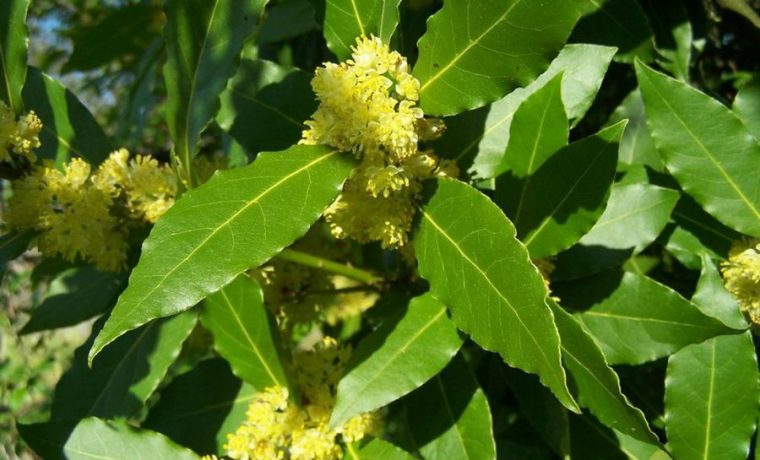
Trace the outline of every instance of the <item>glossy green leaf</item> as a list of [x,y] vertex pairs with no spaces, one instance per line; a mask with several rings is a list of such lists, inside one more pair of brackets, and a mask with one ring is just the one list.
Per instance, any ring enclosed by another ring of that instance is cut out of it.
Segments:
[[229,80],[227,88],[220,97],[221,107],[216,118],[217,123],[245,148],[249,154],[286,148],[298,142],[305,127],[303,121],[309,118],[316,109],[317,105],[306,73],[295,69],[287,69],[269,61],[243,59],[240,64],[235,75]]
[[278,356],[277,342],[279,335],[276,325],[263,304],[263,294],[257,282],[245,275],[240,275],[237,279],[206,299],[201,310],[201,321],[214,337],[214,344],[219,354],[229,362],[235,374],[258,390],[274,385],[288,387],[285,372]]
[[496,177],[508,170],[514,175],[520,178],[533,175],[547,160],[552,155],[568,143],[569,130],[568,121],[561,95],[562,75],[557,75],[543,87],[537,90],[523,101],[515,112],[510,127],[509,142],[500,166],[495,173]]
[[368,37],[372,35],[379,37],[384,43],[388,44],[399,22],[399,5],[402,0],[326,0],[325,5],[324,32],[328,47],[341,61],[350,57],[351,52],[350,47],[355,44],[355,38],[361,35]]
[[638,88],[629,94],[610,116],[609,123],[613,124],[625,119],[629,120],[621,140],[619,152],[619,169],[624,170],[634,165],[645,165],[661,173],[664,169],[664,165],[647,126],[643,100]]
[[592,43],[617,47],[619,51],[615,59],[622,62],[632,62],[635,57],[650,63],[656,56],[654,45],[654,36],[645,14],[637,0],[586,0],[593,6],[593,10],[578,21],[571,37],[571,42]]
[[26,24],[26,18],[30,0],[4,0],[0,5],[0,71],[2,75],[0,79],[0,97],[15,113],[20,114],[24,108],[21,94],[27,71],[27,58],[28,30]]
[[21,255],[28,247],[35,234],[29,233],[9,233],[4,235],[0,236],[0,280],[1,282],[7,264]]
[[545,303],[546,289],[540,274],[530,262],[527,250],[516,238],[513,225],[490,199],[466,184],[451,179],[439,179],[429,184],[434,186],[429,200],[420,210],[420,222],[414,237],[414,244],[420,275],[429,282],[431,293],[451,309],[453,322],[484,349],[498,352],[509,365],[538,375],[545,386],[549,387],[563,404],[574,410],[578,409],[568,390],[561,362],[558,333],[554,324],[552,315]]
[[575,309],[583,309],[576,316],[596,340],[610,364],[639,364],[666,356],[689,344],[699,342],[719,334],[735,332],[716,320],[705,315],[693,304],[671,289],[648,278],[628,272],[624,273],[611,271],[574,283],[566,289],[558,289],[557,294],[565,304]]
[[755,429],[757,414],[760,407],[760,389],[755,350],[750,332],[738,335],[719,336],[685,348],[670,357],[667,370],[665,404],[665,420],[670,450],[678,460],[704,459],[717,460],[747,459],[750,448],[751,436]]
[[169,368],[179,355],[182,345],[196,324],[198,316],[193,312],[188,312],[177,316],[153,322],[121,337],[88,368],[87,352],[103,321],[97,323],[89,340],[76,351],[73,363],[58,383],[52,405],[52,421],[81,419],[86,416],[97,416],[107,418],[119,416],[129,417],[135,415],[161,382]]
[[518,236],[526,245],[534,259],[553,255],[573,245],[592,227],[603,212],[614,177],[617,160],[618,143],[625,127],[625,121],[599,132],[595,135],[573,143],[554,155],[533,174],[523,178],[515,176],[511,171],[501,176],[497,182],[497,200],[514,222]]
[[69,437],[62,449],[64,458],[68,460],[90,460],[94,459],[105,460],[199,460],[199,456],[188,449],[179,446],[161,434],[146,430],[139,430],[122,421],[105,421],[91,416],[79,422]]
[[721,276],[711,257],[707,253],[702,253],[702,266],[701,275],[697,284],[695,292],[691,300],[696,305],[707,315],[716,318],[728,326],[734,329],[743,329],[748,327],[747,322],[741,313],[736,299],[726,290]]
[[343,460],[413,460],[414,458],[411,454],[388,442],[378,438],[376,438],[363,445],[357,444],[347,445],[344,453]]
[[756,77],[751,80],[737,92],[733,105],[733,110],[743,122],[749,131],[756,139],[760,139],[760,77]]
[[643,413],[631,404],[621,391],[620,380],[614,370],[610,368],[602,352],[593,339],[582,327],[580,323],[550,299],[548,303],[553,312],[558,329],[560,333],[563,361],[573,382],[577,400],[582,407],[586,408],[604,424],[640,441],[658,444],[657,438],[650,429]]
[[552,0],[540,3],[517,0],[483,0],[475,2],[449,1],[427,21],[427,31],[418,43],[419,55],[413,74],[420,82],[420,105],[425,112],[434,115],[449,115],[479,107],[499,99],[515,88],[528,85],[544,70],[564,44],[578,17],[577,6],[565,0]]
[[131,274],[128,287],[122,295],[90,352],[90,360],[108,344],[124,333],[156,318],[173,315],[190,308],[211,293],[226,285],[242,272],[265,262],[305,233],[337,195],[353,164],[351,157],[325,147],[309,146],[295,146],[287,151],[261,154],[251,165],[218,173],[202,186],[187,193],[160,219],[143,245],[140,261]]
[[[175,153],[186,169],[194,156],[201,132],[214,116],[219,107],[219,96],[236,67],[245,40],[255,29],[267,0],[168,0],[165,5],[167,21],[164,31],[167,56],[164,72],[167,94],[166,114],[168,126],[174,145]],[[196,179],[187,178],[192,185]]]
[[104,160],[113,149],[107,137],[93,116],[74,94],[67,89],[59,82],[35,68],[29,67],[23,91],[23,98],[26,109],[34,111],[44,124],[40,135],[41,147],[35,151],[39,158],[54,160],[59,166],[72,157],[81,157],[94,166]]
[[577,244],[560,254],[555,262],[557,269],[552,275],[552,279],[560,280],[573,279],[597,273],[605,269],[620,265],[634,253],[639,252],[654,241],[663,230],[669,221],[671,213],[679,198],[679,192],[644,183],[635,183],[628,185],[613,185],[606,209],[591,230],[582,237]]
[[335,406],[330,421],[333,426],[339,426],[355,415],[377,409],[401,397],[419,387],[438,373],[447,365],[463,344],[455,325],[447,316],[446,306],[428,294],[413,299],[403,313],[386,321],[376,330],[359,343],[347,366],[347,371],[338,384]]
[[[449,157],[458,159],[461,167],[469,167],[473,163],[469,171],[477,178],[490,178],[496,175],[495,170],[502,162],[509,140],[511,125],[515,112],[526,98],[545,85],[558,74],[562,74],[562,99],[567,116],[574,124],[579,122],[591,105],[602,83],[605,74],[615,52],[615,48],[593,45],[577,44],[565,46],[551,63],[548,69],[524,89],[519,88],[484,109],[464,113],[446,120],[448,130],[442,139],[435,144],[436,152],[440,152]],[[483,120],[479,124],[472,118],[480,118],[481,112]]]
[[458,354],[443,371],[405,399],[409,428],[423,458],[431,460],[441,459],[486,460],[496,458],[496,448],[493,436],[492,418],[487,398],[474,376],[467,362],[462,356]]
[[638,63],[636,69],[646,109],[650,130],[668,169],[686,192],[702,205],[706,211],[728,226],[748,235],[760,237],[760,183],[755,174],[760,168],[760,145],[737,116],[719,102],[679,81],[675,80]]
[[21,330],[21,335],[40,331],[72,326],[105,312],[114,305],[117,297],[126,285],[127,278],[126,274],[102,272],[92,267],[86,267],[67,270],[56,277],[52,282],[43,300],[33,311],[30,319]]
[[208,454],[224,451],[223,447],[227,440],[227,434],[234,432],[246,418],[246,409],[257,392],[254,388],[244,383],[233,375],[228,364],[222,358],[214,358],[200,363],[190,371],[177,377],[165,388],[160,391],[160,399],[150,411],[142,427],[162,433],[180,445],[191,448],[196,452]]

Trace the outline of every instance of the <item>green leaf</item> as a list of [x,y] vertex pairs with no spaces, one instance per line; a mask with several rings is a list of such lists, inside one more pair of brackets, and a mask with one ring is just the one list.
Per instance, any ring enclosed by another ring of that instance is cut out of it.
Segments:
[[593,416],[586,414],[578,416],[571,413],[570,418],[572,453],[570,458],[588,460],[673,460],[666,452],[651,442],[643,442],[606,427],[597,421]]
[[378,438],[376,438],[363,445],[355,444],[348,444],[342,460],[413,460],[414,458],[411,454],[388,442]]
[[99,21],[95,24],[86,28],[79,29],[73,38],[73,51],[63,68],[63,72],[92,70],[110,63],[117,59],[127,56],[138,56],[143,53],[153,39],[159,35],[162,14],[159,8],[152,4],[129,4],[123,7],[110,11]]
[[201,322],[213,334],[215,348],[230,364],[235,374],[258,390],[275,385],[288,387],[285,372],[279,358],[277,346],[278,332],[273,319],[264,306],[261,288],[256,281],[244,275],[240,275],[237,279],[206,299],[201,310]]
[[272,4],[268,9],[264,21],[258,34],[258,45],[270,44],[287,40],[297,37],[320,27],[316,20],[316,11],[310,0],[286,0]]
[[732,329],[746,329],[748,325],[740,310],[739,306],[735,298],[726,290],[721,276],[711,257],[707,253],[702,253],[702,266],[701,275],[697,284],[695,292],[691,299],[694,304],[698,306],[703,313],[709,316],[717,319]]
[[243,60],[221,96],[221,107],[215,121],[251,154],[287,148],[300,140],[303,131],[306,127],[303,123],[316,109],[317,105],[306,73],[296,69],[287,69],[269,61],[259,60]]
[[593,339],[572,316],[556,304],[553,300],[549,299],[548,303],[553,312],[558,329],[560,333],[563,361],[574,384],[577,400],[582,407],[586,408],[604,424],[643,442],[659,444],[656,437],[649,427],[643,413],[631,404],[622,392],[618,375],[609,366],[602,352]]
[[564,405],[573,410],[578,410],[568,390],[560,355],[559,338],[552,315],[545,302],[547,292],[540,274],[530,262],[527,250],[516,238],[513,225],[490,199],[468,185],[449,179],[438,179],[431,197],[421,210],[420,221],[414,239],[420,275],[429,282],[431,293],[450,308],[454,322],[484,349],[498,352],[509,365],[538,375],[545,386],[549,387]]
[[604,209],[615,172],[618,144],[625,127],[625,121],[599,132],[595,135],[573,143],[554,155],[533,174],[524,178],[518,177],[511,172],[502,175],[497,181],[497,201],[513,220],[519,238],[525,243],[534,259],[553,255],[571,246],[594,225]]
[[175,378],[167,387],[160,391],[160,400],[151,409],[142,427],[165,434],[175,442],[200,453],[209,454],[224,451],[223,447],[227,440],[227,434],[234,432],[245,420],[247,407],[257,392],[254,388],[242,382],[232,374],[229,365],[221,357],[203,361],[190,371]]
[[669,221],[671,213],[679,198],[679,192],[644,183],[635,183],[628,185],[613,184],[606,209],[591,230],[582,237],[575,246],[559,254],[555,263],[557,268],[552,274],[552,280],[562,280],[573,279],[594,274],[611,267],[620,265],[634,253],[639,252],[653,242],[663,230]]
[[760,139],[760,77],[756,76],[738,91],[734,100],[733,109],[736,114],[743,122],[748,130],[756,139]]
[[756,355],[750,331],[739,335],[720,336],[685,348],[669,358],[666,381],[665,418],[668,443],[675,457],[680,460],[703,459],[729,460],[747,458],[758,412],[760,397]]
[[[167,21],[164,33],[167,56],[164,72],[167,94],[166,114],[168,126],[174,145],[175,152],[187,172],[202,131],[214,116],[219,107],[218,97],[235,71],[244,42],[255,29],[267,0],[168,0],[165,5]],[[192,184],[196,178],[186,178]]]
[[407,309],[394,318],[386,321],[376,330],[359,343],[348,364],[346,373],[340,381],[337,390],[336,401],[330,421],[332,426],[341,425],[353,416],[377,409],[407,394],[420,386],[442,370],[458,351],[462,344],[457,328],[447,315],[446,306],[428,294],[412,299]]
[[224,286],[245,270],[260,265],[302,236],[334,199],[353,166],[351,157],[326,147],[308,146],[295,146],[283,152],[261,154],[251,165],[217,173],[205,184],[187,193],[157,222],[143,246],[140,261],[131,274],[128,287],[119,299],[109,319],[90,351],[90,360],[108,344],[124,333],[158,317],[170,316],[190,308],[208,295]]
[[25,252],[35,235],[32,233],[9,233],[4,235],[0,236],[0,280],[1,282],[7,264],[18,257]]
[[646,11],[655,34],[655,47],[658,55],[657,62],[664,69],[682,81],[688,81],[692,47],[693,43],[692,27],[687,10],[682,0],[674,0],[666,2],[662,2],[655,0],[645,0],[642,6]]
[[74,94],[67,89],[59,82],[35,68],[29,66],[26,80],[22,94],[26,109],[35,111],[44,125],[40,135],[41,147],[35,151],[39,158],[54,160],[60,166],[72,157],[81,157],[95,167],[105,159],[113,149],[107,137],[93,116]]
[[199,460],[198,456],[190,450],[178,446],[162,435],[146,430],[139,430],[132,427],[125,422],[116,422],[104,421],[93,417],[85,419],[77,425],[63,448],[65,454],[68,460],[80,460],[103,459],[124,460],[138,458],[149,458],[157,460]]
[[495,173],[496,177],[509,170],[514,175],[521,178],[532,175],[556,152],[568,144],[569,129],[561,94],[562,75],[559,74],[524,100],[514,114],[510,127],[509,141],[500,166]]
[[43,301],[33,310],[31,318],[24,326],[20,333],[24,334],[76,325],[99,314],[103,313],[113,306],[119,294],[126,285],[127,278],[126,274],[101,272],[93,267],[85,267],[66,270],[52,281]]
[[432,460],[437,459],[487,460],[496,458],[496,448],[493,436],[492,418],[487,398],[475,378],[467,362],[462,356],[458,354],[441,373],[404,399],[408,413],[409,428],[423,458]]
[[355,42],[355,38],[361,35],[368,37],[372,35],[379,37],[384,43],[389,44],[399,21],[399,5],[402,0],[326,0],[325,5],[324,33],[329,49],[342,61],[350,57],[351,52],[350,48]]
[[0,71],[3,75],[0,79],[0,99],[6,102],[16,114],[20,114],[24,109],[21,94],[27,71],[27,58],[28,30],[26,24],[26,18],[30,0],[4,0],[0,5]]
[[593,11],[580,19],[571,37],[571,42],[592,43],[617,47],[619,51],[615,60],[622,62],[632,62],[636,56],[647,63],[653,61],[656,55],[654,45],[654,37],[646,16],[637,0],[586,0],[593,5]]
[[56,387],[50,418],[55,421],[79,419],[90,415],[108,418],[119,416],[129,417],[135,415],[161,382],[170,366],[178,358],[183,343],[196,324],[198,318],[194,311],[151,323],[120,338],[88,368],[87,353],[102,322],[97,323],[89,340],[76,351],[73,364],[63,376]]
[[627,118],[628,122],[620,144],[619,155],[619,170],[625,170],[634,165],[645,165],[659,172],[664,171],[664,165],[647,126],[643,100],[639,89],[637,88],[629,94],[615,110],[607,123],[611,125]]
[[685,346],[721,334],[734,332],[716,320],[705,315],[693,304],[671,289],[648,278],[628,272],[609,271],[582,281],[577,281],[563,289],[557,288],[557,294],[565,304],[575,309],[584,309],[576,316],[596,340],[610,364],[639,364],[667,356]]
[[421,82],[420,103],[423,110],[430,115],[451,115],[496,101],[515,88],[528,85],[544,70],[564,44],[578,17],[577,6],[572,2],[553,0],[539,3],[516,0],[483,0],[474,2],[453,1],[445,2],[442,9],[428,19],[427,31],[419,41],[419,55],[413,74]]
[[[442,139],[435,144],[436,152],[440,152],[451,158],[459,159],[461,167],[469,167],[469,162],[475,161],[469,171],[479,178],[491,178],[496,176],[495,169],[500,165],[509,141],[512,120],[515,112],[526,98],[544,86],[556,76],[562,74],[562,99],[567,116],[575,125],[582,118],[591,105],[602,83],[605,74],[615,52],[615,48],[594,45],[579,44],[565,46],[551,63],[548,69],[524,89],[519,88],[487,107],[485,111],[481,109],[464,113],[446,120],[448,130]],[[481,123],[474,122],[473,118],[480,118],[481,112],[484,119]]]
[[656,144],[669,170],[684,190],[703,206],[705,210],[723,223],[745,234],[760,237],[760,183],[754,173],[760,169],[760,145],[735,114],[712,98],[683,83],[668,77],[637,62],[636,70],[646,108],[649,126]]

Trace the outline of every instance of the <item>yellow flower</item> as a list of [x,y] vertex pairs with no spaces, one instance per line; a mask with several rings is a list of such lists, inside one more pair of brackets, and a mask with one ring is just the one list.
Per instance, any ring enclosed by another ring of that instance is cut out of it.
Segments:
[[11,154],[24,158],[31,163],[35,161],[36,157],[33,150],[40,147],[41,145],[38,135],[42,128],[42,124],[40,120],[33,111],[21,116],[17,122],[13,111],[4,102],[0,101],[0,162],[10,162],[13,158]]
[[735,243],[730,250],[729,257],[722,265],[722,271],[726,288],[738,301],[741,311],[747,314],[754,324],[760,324],[760,239],[752,239]]
[[420,152],[418,142],[440,137],[445,129],[442,120],[426,120],[422,111],[416,106],[420,84],[411,74],[406,59],[398,53],[390,50],[378,37],[359,37],[352,49],[352,58],[340,64],[328,63],[316,70],[312,85],[320,105],[306,125],[301,144],[326,144],[345,151],[350,151],[363,160],[346,183],[341,197],[324,213],[334,235],[339,238],[351,238],[360,242],[380,241],[385,248],[399,248],[406,244],[415,212],[415,202],[421,189],[420,180],[437,175],[448,175],[453,168],[443,169],[438,166],[438,160],[431,151]]

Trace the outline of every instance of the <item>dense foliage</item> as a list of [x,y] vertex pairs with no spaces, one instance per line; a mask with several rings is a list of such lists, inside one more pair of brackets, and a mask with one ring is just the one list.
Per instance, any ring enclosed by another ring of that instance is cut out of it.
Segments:
[[339,459],[760,459],[755,443],[760,393],[755,333],[760,322],[760,6],[744,0],[208,0],[3,0],[0,4],[0,171],[3,192],[0,261],[4,302],[0,356],[0,457],[48,459],[133,458],[330,460]]

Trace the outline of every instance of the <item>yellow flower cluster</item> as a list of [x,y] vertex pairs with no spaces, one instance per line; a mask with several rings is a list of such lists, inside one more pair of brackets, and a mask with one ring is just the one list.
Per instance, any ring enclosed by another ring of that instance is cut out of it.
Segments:
[[44,255],[57,256],[72,262],[81,259],[105,271],[118,271],[124,268],[126,259],[128,227],[140,221],[154,222],[172,205],[176,189],[176,178],[170,169],[159,165],[157,161],[149,157],[139,156],[129,162],[129,152],[123,149],[112,153],[93,174],[90,165],[80,158],[74,158],[59,171],[52,163],[47,162],[35,167],[30,174],[12,182],[14,194],[9,201],[7,222],[10,229],[21,232],[30,231],[38,232],[37,246]]
[[294,357],[294,364],[297,374],[296,382],[301,392],[303,404],[299,406],[290,401],[288,390],[278,386],[268,388],[257,394],[247,410],[247,419],[235,432],[229,435],[225,447],[227,456],[233,459],[282,460],[335,460],[341,458],[343,453],[339,442],[350,443],[358,441],[368,434],[377,434],[382,420],[377,412],[358,415],[334,430],[329,428],[329,421],[334,404],[336,387],[350,354],[350,349],[339,345],[333,338],[324,338],[313,350],[297,353]]
[[38,135],[42,128],[42,124],[40,120],[34,112],[29,112],[23,116],[17,121],[14,113],[4,102],[0,101],[0,162],[9,162],[13,160],[13,155],[25,158],[30,164],[37,160],[33,150],[40,147],[41,144]]
[[729,259],[722,264],[722,271],[726,288],[737,300],[742,311],[747,314],[753,323],[760,325],[760,239],[752,239],[752,240],[735,243],[730,250]]
[[444,132],[442,120],[424,118],[422,110],[416,106],[420,84],[410,73],[406,59],[375,37],[359,37],[352,51],[352,58],[340,64],[328,63],[317,69],[311,84],[321,105],[307,123],[308,129],[304,131],[301,143],[329,145],[344,151],[351,151],[363,161],[345,184],[341,197],[324,213],[334,235],[339,238],[352,238],[360,242],[381,241],[383,248],[400,248],[406,243],[415,211],[415,200],[421,191],[421,180],[437,175],[457,175],[456,164],[446,161],[440,162],[431,150],[420,151],[419,142],[437,138]]

